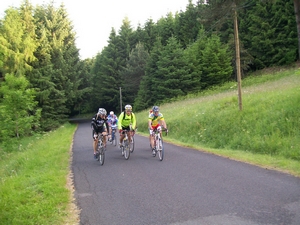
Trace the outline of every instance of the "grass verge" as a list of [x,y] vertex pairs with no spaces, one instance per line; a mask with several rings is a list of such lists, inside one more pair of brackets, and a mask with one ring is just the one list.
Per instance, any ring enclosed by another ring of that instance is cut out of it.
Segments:
[[18,151],[14,151],[10,153],[1,152],[2,159],[0,163],[0,218],[1,224],[74,224],[78,224],[76,209],[73,203],[70,173],[70,163],[73,135],[77,126],[68,123],[58,129],[44,135],[40,135],[22,140],[22,148]]

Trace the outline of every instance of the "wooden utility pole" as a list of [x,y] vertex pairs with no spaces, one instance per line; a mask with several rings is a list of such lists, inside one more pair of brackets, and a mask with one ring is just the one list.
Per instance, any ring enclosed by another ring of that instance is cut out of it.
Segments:
[[122,113],[122,94],[121,87],[119,87],[120,95],[120,113]]
[[241,75],[240,58],[239,40],[238,31],[238,25],[237,16],[236,5],[234,2],[234,36],[235,40],[236,58],[236,70],[237,74],[238,92],[238,96],[239,110],[242,110],[242,99],[241,82]]
[[298,0],[294,0],[294,8],[296,19],[297,30],[298,36],[298,59],[300,62],[300,1]]

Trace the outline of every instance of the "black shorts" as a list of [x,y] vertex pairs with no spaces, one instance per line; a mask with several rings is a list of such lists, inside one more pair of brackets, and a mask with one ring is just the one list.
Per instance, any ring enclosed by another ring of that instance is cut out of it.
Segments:
[[122,125],[122,130],[125,130],[130,131],[130,126],[126,127],[123,127]]

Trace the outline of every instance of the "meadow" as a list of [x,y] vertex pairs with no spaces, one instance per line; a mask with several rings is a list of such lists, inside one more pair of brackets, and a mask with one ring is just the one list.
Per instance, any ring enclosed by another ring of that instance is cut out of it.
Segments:
[[[182,98],[175,98],[159,105],[168,125],[169,132],[168,136],[164,136],[164,141],[179,145],[191,147],[197,150],[253,164],[269,169],[274,169],[300,177],[300,70],[298,66],[292,68],[273,71],[264,71],[259,74],[243,79],[242,86],[242,111],[239,108],[236,82],[230,82],[203,92],[192,94]],[[76,124],[66,123],[57,130],[43,134],[38,134],[23,139],[10,146],[0,146],[0,218],[1,224],[45,224],[79,224],[79,212],[74,202],[71,167],[73,134],[77,128]],[[136,113],[138,125],[138,134],[148,136],[147,123],[149,109]],[[166,149],[166,157],[171,153],[171,149]]]
[[[261,74],[245,78],[242,83],[242,110],[239,109],[237,86],[235,82],[226,83],[220,87],[215,87],[203,93],[193,96],[192,95],[179,99],[174,99],[169,103],[161,104],[160,108],[168,125],[169,132],[168,136],[163,137],[166,141],[212,153],[228,157],[268,168],[275,168],[299,176],[300,174],[300,118],[299,114],[300,110],[300,70],[296,68],[283,70],[273,71],[266,74]],[[138,132],[147,135],[147,126],[148,110],[136,113],[138,124]]]

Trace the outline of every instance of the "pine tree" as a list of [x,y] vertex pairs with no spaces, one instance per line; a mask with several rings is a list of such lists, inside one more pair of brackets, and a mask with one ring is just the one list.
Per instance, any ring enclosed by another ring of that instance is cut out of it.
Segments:
[[161,51],[163,47],[160,38],[157,38],[155,43],[154,44],[153,49],[150,53],[149,57],[147,61],[145,71],[145,75],[142,77],[137,96],[134,103],[136,111],[137,110],[142,110],[154,104],[156,100],[155,97],[156,88],[154,84],[154,80],[157,75],[158,67],[157,63],[161,55]]
[[288,65],[297,60],[297,54],[295,50],[297,47],[297,31],[295,17],[293,14],[294,7],[292,2],[288,1],[287,2],[279,0],[272,4],[271,5],[271,11],[273,15],[270,23],[275,29],[275,36],[273,37],[275,40],[274,46],[275,50],[273,57],[272,55],[271,64],[274,65]]
[[175,34],[182,47],[185,48],[196,40],[198,32],[201,27],[200,20],[201,19],[200,8],[199,6],[194,6],[192,2],[192,0],[188,0],[188,3],[184,12],[182,10],[177,16],[175,25],[176,29],[175,30]]
[[22,9],[21,14],[18,9],[10,8],[6,10],[5,19],[1,22],[0,31],[0,64],[2,65],[0,69],[2,74],[4,75],[7,73],[15,74],[17,76],[23,75],[27,71],[31,69],[30,62],[34,60],[33,52],[34,52],[36,48],[36,44],[34,38],[34,27],[32,19],[30,16],[30,8],[26,8],[26,5]]
[[129,59],[127,63],[126,68],[122,71],[121,76],[124,77],[124,87],[121,94],[125,96],[124,101],[133,104],[137,95],[139,89],[138,88],[140,85],[141,79],[145,74],[145,69],[146,63],[149,57],[149,55],[142,44],[138,43],[134,49],[130,52]]
[[78,90],[81,90],[75,93],[76,97],[76,101],[74,103],[73,111],[71,112],[71,116],[83,113],[88,113],[93,111],[93,107],[94,107],[91,101],[93,95],[92,88],[93,85],[92,80],[92,75],[91,71],[94,60],[89,58],[80,62],[80,65],[78,69],[78,75],[79,73],[78,82]]
[[167,44],[167,40],[171,37],[174,36],[175,30],[175,20],[172,13],[168,13],[166,17],[164,18],[159,19],[157,22],[157,26],[158,34],[161,38],[161,41],[164,46]]
[[146,50],[150,53],[151,52],[155,42],[156,42],[157,36],[158,38],[158,33],[156,24],[154,23],[152,19],[148,19],[145,23],[143,28],[145,33],[144,34],[144,38],[143,42]]
[[93,96],[92,100],[94,105],[94,111],[100,107],[108,108],[113,109],[117,109],[119,105],[119,88],[123,85],[123,81],[120,76],[120,72],[123,59],[121,59],[117,45],[118,39],[114,28],[112,28],[109,38],[108,45],[96,56],[94,64],[92,67],[93,83],[93,90],[92,92]]
[[73,27],[71,22],[68,17],[68,15],[64,6],[65,5],[61,5],[58,11],[61,14],[61,18],[64,24],[63,30],[67,31],[64,38],[62,47],[63,51],[63,59],[64,65],[62,65],[63,71],[65,77],[63,87],[65,91],[65,95],[67,99],[66,104],[67,109],[70,114],[74,109],[74,107],[78,99],[82,94],[87,91],[84,89],[79,89],[81,77],[80,79],[80,70],[81,64],[79,56],[79,51],[75,43],[75,37],[76,33],[73,31]]
[[131,86],[130,81],[131,83],[130,76],[127,72],[123,72],[126,70],[126,65],[128,65],[129,57],[130,53],[134,47],[135,46],[132,46],[134,38],[134,35],[131,27],[130,22],[127,17],[123,20],[123,23],[119,31],[119,35],[117,37],[117,41],[116,45],[118,50],[118,58],[120,59],[119,68],[119,73],[118,75],[123,82],[120,86],[122,89],[122,95],[123,99],[122,99],[127,105],[127,103],[132,105],[133,103],[131,94],[131,90],[128,89],[129,86]]
[[37,6],[34,15],[37,26],[36,34],[40,45],[35,53],[35,55],[38,60],[32,64],[35,69],[27,75],[33,87],[38,88],[38,93],[37,98],[39,101],[39,105],[42,109],[41,126],[43,130],[50,130],[57,127],[65,121],[74,106],[77,97],[80,92],[78,89],[80,82],[78,77],[79,59],[78,50],[75,45],[75,35],[72,31],[72,27],[63,5],[58,10],[52,5],[48,5],[46,6]]
[[152,86],[155,87],[155,92],[153,93],[156,103],[158,103],[168,99],[186,94],[191,86],[190,81],[191,83],[189,71],[187,68],[187,62],[184,56],[184,52],[180,45],[174,37],[169,38],[168,43],[163,49],[159,58],[157,62],[157,70],[152,80],[153,82]]
[[215,35],[211,36],[213,37],[208,38],[206,42],[204,47],[202,46],[200,63],[202,74],[201,79],[203,89],[207,88],[211,86],[218,85],[230,80],[233,70],[231,63],[232,59],[231,58],[231,54],[229,50],[227,45],[222,44],[219,37]]
[[266,1],[268,2],[256,4],[251,7],[248,7],[241,21],[241,31],[240,36],[249,52],[254,58],[253,69],[261,69],[270,66],[288,64],[296,60],[297,54],[296,56],[295,48],[297,48],[297,43],[296,26],[294,17],[292,14],[293,10],[293,6],[292,2],[288,2],[278,1],[272,2]]

